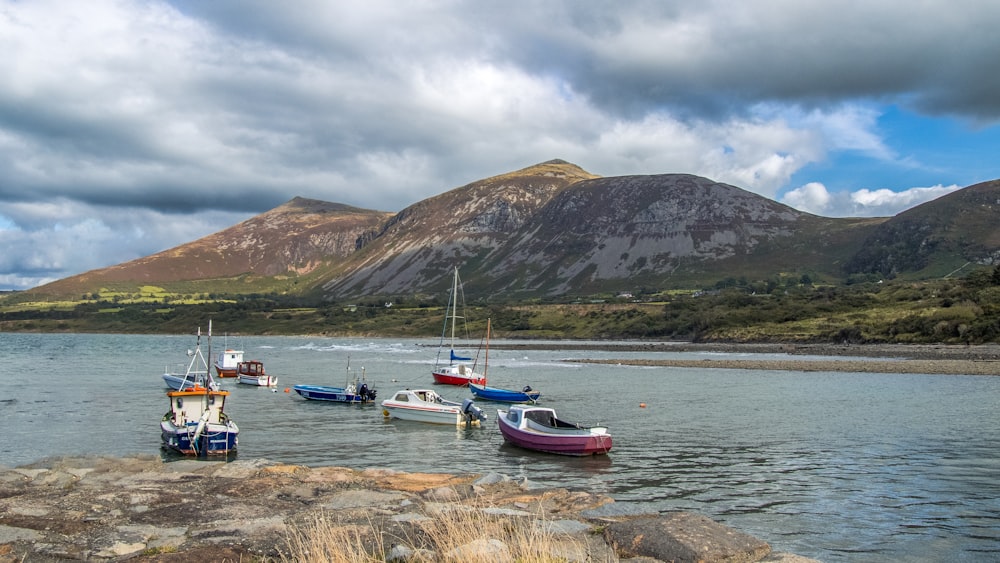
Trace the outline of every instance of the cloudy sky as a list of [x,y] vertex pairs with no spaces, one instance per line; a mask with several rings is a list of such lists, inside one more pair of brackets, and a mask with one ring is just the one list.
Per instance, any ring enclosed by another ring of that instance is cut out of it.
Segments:
[[971,0],[934,1],[670,0],[596,2],[583,0],[511,0],[496,2],[366,0],[365,4],[329,1],[0,0],[0,289],[21,289],[150,254],[202,237],[300,196],[389,212],[482,178],[560,157],[600,176],[672,173],[700,174],[823,216],[887,216],[973,183],[1000,178],[1000,3]]

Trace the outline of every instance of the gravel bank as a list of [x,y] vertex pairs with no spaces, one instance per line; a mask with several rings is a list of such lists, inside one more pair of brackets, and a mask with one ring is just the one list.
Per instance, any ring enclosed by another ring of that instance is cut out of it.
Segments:
[[1000,361],[955,360],[767,360],[719,359],[687,360],[660,359],[623,359],[619,360],[572,360],[583,363],[593,363],[650,366],[727,369],[772,370],[879,373],[962,375],[1000,375]]
[[[578,359],[573,361],[589,363],[732,369],[815,371],[882,373],[1000,375],[1000,345],[992,344],[975,346],[874,344],[854,345],[780,343],[694,343],[672,342],[568,342],[541,344],[506,343],[491,347],[503,349],[598,350],[613,352],[662,352],[666,353],[701,352],[720,354],[783,354],[790,357],[779,359],[709,358],[701,359],[610,359],[602,360]],[[794,356],[829,356],[830,359],[799,359]]]

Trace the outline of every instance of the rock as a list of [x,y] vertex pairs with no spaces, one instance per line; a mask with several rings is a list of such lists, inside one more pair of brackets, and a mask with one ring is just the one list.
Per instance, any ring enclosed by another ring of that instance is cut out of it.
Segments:
[[[746,557],[768,553],[767,544],[698,516],[683,513],[666,517],[638,518],[606,496],[562,489],[530,489],[502,476],[407,473],[383,469],[356,470],[333,467],[312,468],[251,459],[234,462],[183,460],[166,463],[157,458],[140,456],[131,458],[64,458],[25,468],[0,468],[0,563],[109,559],[165,563],[189,561],[288,561],[289,538],[323,524],[329,531],[365,530],[372,539],[367,549],[377,552],[379,545],[422,537],[420,530],[436,519],[479,517],[488,521],[513,519],[530,523],[544,533],[551,560],[616,563],[619,556],[687,561],[676,554],[682,548],[708,561],[758,561]],[[465,559],[507,562],[522,546],[500,532],[478,534],[486,538],[460,546]],[[431,560],[435,553],[398,544],[386,556],[387,560]],[[814,563],[790,554],[773,554],[767,563]],[[610,523],[603,535],[594,533],[595,526]],[[374,539],[373,527],[377,527],[382,538]]]
[[425,497],[429,500],[440,502],[453,502],[458,500],[461,498],[457,491],[451,487],[447,486],[433,489],[425,493]]
[[639,517],[610,524],[604,531],[605,538],[621,557],[650,557],[663,561],[672,561],[678,563],[750,563],[760,561],[772,551],[766,542],[713,521],[704,516],[686,512],[677,512],[661,516]]
[[399,561],[434,561],[434,554],[428,550],[420,549],[415,550],[406,545],[400,544],[392,546],[386,557],[386,562]]
[[474,481],[473,484],[478,486],[489,485],[510,481],[509,477],[496,473],[492,472],[484,475]]
[[460,546],[446,554],[446,560],[453,561],[487,561],[493,563],[508,563],[514,561],[510,551],[506,544],[500,540],[493,538],[487,539],[481,538]]

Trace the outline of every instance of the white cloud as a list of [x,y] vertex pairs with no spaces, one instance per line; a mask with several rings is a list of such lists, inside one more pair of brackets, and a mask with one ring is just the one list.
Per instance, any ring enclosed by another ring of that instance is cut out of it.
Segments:
[[[60,277],[175,246],[300,195],[391,212],[462,184],[553,158],[564,158],[600,175],[694,173],[775,198],[810,163],[833,168],[843,154],[910,169],[934,169],[938,178],[956,181],[969,165],[910,164],[878,123],[887,105],[974,118],[987,125],[1000,117],[1000,74],[993,72],[1000,47],[1000,5],[969,0],[915,5],[899,0],[865,4],[838,0],[822,3],[767,0],[749,6],[717,1],[583,3],[572,1],[489,3],[473,2],[409,3],[374,0],[361,5],[313,1],[279,4],[257,0],[194,2],[95,0],[82,3],[0,0],[0,203],[0,212],[24,231],[0,223],[0,238],[25,250],[21,258],[0,257],[0,275]],[[858,191],[857,198],[803,186],[784,195],[787,201],[837,214],[882,213],[908,204],[907,196]],[[993,164],[984,164],[970,176],[991,177]],[[55,241],[71,249],[64,257],[50,247]],[[236,220],[209,222],[212,212]]]
[[165,214],[146,209],[110,210],[63,200],[41,203],[0,205],[0,247],[5,249],[0,255],[0,288],[28,288],[60,279],[73,274],[128,261],[164,250],[163,241],[190,241],[220,230],[220,226],[233,225],[247,218],[242,214],[211,211],[190,215]]
[[818,215],[830,217],[887,217],[894,216],[908,209],[935,199],[959,189],[956,185],[949,186],[915,187],[900,191],[884,189],[847,191],[830,193],[823,184],[812,182],[790,191],[783,195],[780,202],[800,210]]
[[818,215],[824,215],[829,212],[831,203],[833,199],[831,195],[823,184],[816,182],[811,182],[784,194],[781,199],[781,202],[799,210]]

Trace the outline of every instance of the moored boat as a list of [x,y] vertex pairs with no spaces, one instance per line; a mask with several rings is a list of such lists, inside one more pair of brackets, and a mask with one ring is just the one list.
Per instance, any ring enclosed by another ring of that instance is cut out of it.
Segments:
[[511,390],[481,385],[474,383],[469,383],[469,388],[472,394],[478,399],[500,402],[511,403],[536,403],[540,397],[540,391],[533,390],[530,386],[525,386],[521,391]]
[[369,387],[365,374],[365,370],[362,366],[360,378],[356,373],[352,373],[350,366],[350,359],[348,359],[347,372],[347,378],[344,387],[299,384],[293,386],[293,390],[302,397],[308,400],[315,400],[346,403],[363,403],[374,402],[377,394],[376,390]]
[[219,353],[214,366],[217,374],[220,378],[238,377],[238,366],[243,361],[244,355],[244,351],[231,349],[227,348]]
[[559,419],[552,408],[524,405],[513,405],[507,410],[497,410],[498,424],[505,441],[526,449],[556,454],[575,456],[600,455],[608,453],[612,447],[612,438],[605,426],[586,427]]
[[267,374],[261,361],[257,360],[244,361],[239,363],[236,370],[238,383],[259,386],[277,386],[277,377]]
[[163,379],[168,387],[175,390],[181,390],[198,386],[216,390],[218,387],[211,375],[205,358],[201,351],[201,331],[199,326],[197,333],[196,346],[194,350],[188,350],[189,362],[185,371],[170,372],[169,368],[164,370]]
[[209,389],[199,385],[184,390],[167,392],[170,408],[161,420],[161,437],[162,447],[187,455],[202,456],[228,454],[237,451],[239,428],[224,411],[224,403],[230,392]]
[[[473,358],[460,356],[455,353],[455,332],[458,319],[465,319],[458,315],[458,293],[460,289],[458,270],[457,266],[454,270],[453,285],[449,298],[438,356],[432,374],[435,383],[462,386],[467,386],[470,382],[483,385],[487,383],[485,375],[476,372],[474,362],[471,366],[465,362],[471,362]],[[444,349],[444,341],[450,321],[451,330],[450,334],[449,363],[445,365],[441,364],[441,353]]]
[[[229,392],[220,390],[216,387],[207,363],[200,349],[201,330],[199,326],[196,352],[190,352],[192,359],[186,374],[203,374],[205,385],[194,381],[189,386],[187,376],[177,390],[166,392],[171,407],[161,419],[161,447],[187,455],[205,456],[234,453],[238,443],[239,428],[227,415],[224,408]],[[208,355],[211,356],[211,320],[208,329]]]
[[299,384],[293,386],[293,390],[299,395],[308,400],[315,400],[346,403],[361,403],[374,402],[376,391],[368,389],[367,384],[362,384],[362,387],[356,389],[351,386],[345,387],[324,386]]
[[396,392],[392,397],[382,401],[383,415],[388,418],[438,424],[447,424],[459,426],[480,426],[482,421],[486,420],[486,414],[470,399],[466,399],[461,403],[446,400],[432,390],[426,389],[406,389]]

